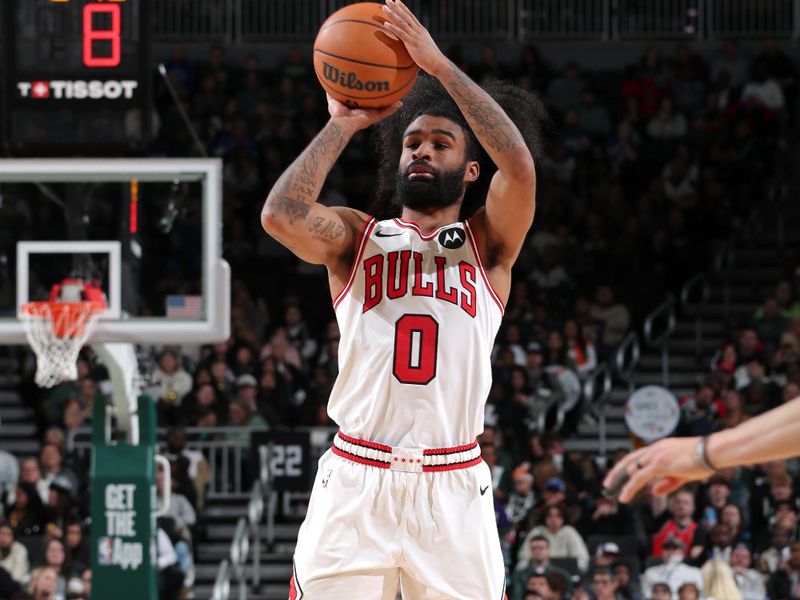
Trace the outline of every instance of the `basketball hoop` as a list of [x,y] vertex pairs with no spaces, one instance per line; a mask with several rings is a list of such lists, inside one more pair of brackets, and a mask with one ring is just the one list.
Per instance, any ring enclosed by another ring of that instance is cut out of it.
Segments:
[[28,340],[37,357],[37,369],[35,379],[37,385],[44,388],[50,388],[64,381],[77,379],[77,359],[79,352],[93,332],[99,316],[106,307],[100,302],[86,301],[75,302],[39,301],[22,304],[20,312]]

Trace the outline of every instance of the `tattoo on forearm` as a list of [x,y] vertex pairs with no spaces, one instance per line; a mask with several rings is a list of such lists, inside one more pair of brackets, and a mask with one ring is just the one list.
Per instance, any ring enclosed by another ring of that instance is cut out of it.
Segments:
[[312,223],[308,228],[308,230],[316,235],[312,236],[316,239],[327,240],[334,240],[344,235],[345,232],[345,228],[342,224],[338,225],[333,219],[327,219],[320,217],[316,217]]
[[504,112],[481,96],[476,90],[477,85],[465,74],[457,68],[453,78],[448,84],[456,100],[479,139],[493,149],[502,151],[511,150],[525,144],[519,132]]
[[306,219],[310,211],[311,204],[315,202],[328,171],[338,156],[346,140],[341,128],[335,123],[330,122],[302,154],[283,174],[275,185],[268,202],[276,214],[285,214],[290,224]]

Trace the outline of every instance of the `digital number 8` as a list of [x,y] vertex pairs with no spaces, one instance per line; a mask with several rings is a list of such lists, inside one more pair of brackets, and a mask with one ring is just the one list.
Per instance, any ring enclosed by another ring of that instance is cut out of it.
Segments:
[[[85,5],[83,11],[83,61],[85,66],[90,68],[105,67],[115,67],[120,64],[121,48],[120,36],[121,32],[121,13],[119,4],[104,4],[95,3]],[[103,13],[111,14],[111,29],[94,29],[93,15]],[[107,57],[98,57],[94,55],[94,49],[93,45],[95,41],[109,41],[111,45],[111,55]]]

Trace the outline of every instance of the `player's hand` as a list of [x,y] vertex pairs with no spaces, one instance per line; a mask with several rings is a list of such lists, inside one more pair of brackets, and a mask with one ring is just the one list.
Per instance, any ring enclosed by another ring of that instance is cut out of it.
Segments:
[[438,47],[427,30],[410,10],[405,6],[401,0],[386,0],[383,9],[387,19],[384,25],[389,32],[399,38],[404,44],[411,57],[420,68],[432,75],[436,76],[442,66],[447,63],[447,59]]
[[655,495],[666,495],[692,481],[705,479],[711,474],[698,464],[694,454],[700,438],[670,438],[661,440],[649,446],[635,451],[622,458],[606,476],[603,482],[604,489],[612,495],[618,495],[620,501],[629,502],[649,481],[655,481],[652,490]]
[[364,129],[391,115],[395,112],[402,106],[402,102],[399,101],[387,107],[379,109],[367,108],[362,108],[354,109],[347,106],[326,93],[329,113],[332,119],[351,133]]

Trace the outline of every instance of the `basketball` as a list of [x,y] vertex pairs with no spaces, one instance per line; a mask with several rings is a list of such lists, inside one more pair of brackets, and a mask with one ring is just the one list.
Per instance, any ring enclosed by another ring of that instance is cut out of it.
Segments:
[[389,35],[383,27],[385,20],[380,3],[362,2],[344,7],[333,14],[322,24],[315,41],[313,59],[315,72],[322,86],[329,95],[352,108],[364,107],[377,108],[389,106],[407,94],[416,79],[418,68],[407,52],[402,42]]

